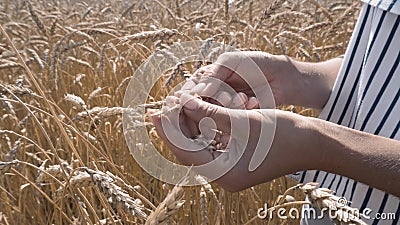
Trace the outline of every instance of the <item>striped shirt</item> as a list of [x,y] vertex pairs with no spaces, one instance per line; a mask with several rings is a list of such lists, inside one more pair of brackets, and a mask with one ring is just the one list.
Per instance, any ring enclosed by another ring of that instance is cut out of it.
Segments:
[[[400,124],[400,32],[399,21],[400,3],[392,0],[364,0],[363,5],[340,70],[329,100],[319,116],[322,119],[355,129],[393,139],[400,140],[400,134],[399,130]],[[302,183],[311,182],[318,182],[322,186],[335,191],[338,196],[343,196],[349,201],[351,206],[361,210],[368,208],[372,210],[370,220],[362,219],[369,224],[389,224],[393,225],[400,224],[400,202],[399,198],[346,177],[322,171],[311,170],[297,173],[289,176]],[[300,223],[305,224],[333,224],[329,219],[319,220],[310,220],[306,218]],[[396,218],[391,220],[372,219],[380,213],[395,213]],[[344,159],[342,163],[351,163]]]
[[369,4],[373,6],[392,13],[399,15],[400,13],[400,5],[398,1],[396,0],[361,0],[364,2]]

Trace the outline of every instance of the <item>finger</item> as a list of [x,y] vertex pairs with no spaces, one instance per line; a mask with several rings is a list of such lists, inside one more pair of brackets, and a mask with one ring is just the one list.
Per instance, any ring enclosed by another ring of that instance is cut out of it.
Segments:
[[207,102],[213,104],[220,106],[223,106],[220,104],[221,103],[216,100],[216,99],[209,97],[202,97],[202,100]]
[[[180,137],[181,136],[180,131],[176,129],[176,128],[171,122],[167,116],[161,115],[156,115],[154,116],[150,116],[151,119],[159,136],[165,141],[167,145],[170,149],[175,155],[182,164],[187,165],[201,165],[209,162],[213,160],[213,156],[209,151],[205,149],[196,151],[192,151],[192,150],[201,148],[203,146],[200,146],[194,142],[188,141],[183,142]],[[183,146],[181,149],[176,146]],[[166,132],[168,132],[168,136],[167,138]]]
[[179,104],[179,98],[175,96],[167,96],[165,100],[165,103],[166,105]]
[[218,91],[216,95],[216,99],[223,107],[227,107],[231,104],[232,100],[232,95],[225,91]]
[[228,146],[229,142],[229,141],[231,137],[229,134],[226,134],[222,135],[220,139],[220,143],[222,144],[222,149],[224,149]]
[[201,83],[199,83],[192,88],[190,90],[190,94],[194,95],[195,94],[201,95],[203,91],[206,87],[207,84],[205,83],[199,82]]
[[182,113],[180,113],[179,116],[179,127],[182,131],[186,138],[192,138],[198,135],[199,134],[198,129],[194,121],[191,120],[187,118],[187,116]]
[[175,97],[180,98],[182,94],[190,94],[190,90],[179,90],[175,92],[174,95]]
[[205,72],[209,71],[214,65],[212,64],[204,66],[203,66],[196,70],[192,75],[192,77],[199,77],[203,76]]
[[187,117],[182,111],[174,110],[167,114],[167,118],[169,119],[170,123],[174,125],[176,129],[181,131],[185,137],[181,136],[183,138],[192,138],[198,136],[200,132],[198,127],[196,123],[192,120]]
[[180,101],[183,106],[184,114],[190,119],[198,123],[205,118],[211,118],[215,122],[217,129],[230,134],[230,129],[231,123],[230,116],[227,108],[221,107],[201,100],[192,96],[186,94],[182,94]]
[[197,84],[194,79],[188,79],[181,88],[181,90],[190,90],[196,86]]
[[214,79],[207,79],[207,77],[208,77],[220,80],[220,81],[225,82],[228,78],[233,72],[227,68],[222,66],[216,66],[212,72],[207,74],[209,76],[205,76],[200,82],[202,82],[206,84],[206,86],[203,90],[199,95],[208,96],[214,96],[215,94],[219,89],[221,85],[221,82],[216,82],[212,80]]
[[215,143],[216,143],[215,146],[217,150],[222,150],[226,151],[226,149],[229,143],[229,141],[231,137],[229,134],[224,134],[218,133],[216,134]]
[[200,131],[198,125],[194,121],[190,119],[183,113],[181,113],[180,116],[181,117],[183,118],[181,124],[181,126],[186,126],[190,134],[189,138],[193,138],[199,135],[200,133]]
[[259,108],[259,103],[256,97],[250,97],[247,104],[246,105],[246,109],[255,109]]
[[161,120],[161,115],[156,112],[159,110],[155,110],[151,109],[152,110],[148,110],[150,120],[153,124],[156,131],[159,137],[163,138],[161,139],[166,139],[165,133],[163,132]]
[[[198,85],[203,84],[205,84],[205,86],[201,85],[202,86],[197,88],[192,92],[201,96],[214,96],[217,92],[218,91],[221,84],[222,83],[226,81],[233,72],[229,69],[228,68],[221,65],[212,65],[214,66],[208,68],[208,70],[203,73],[202,72],[202,76]],[[215,79],[222,81],[223,82],[215,82]],[[214,79],[209,79],[212,78]]]
[[246,105],[248,102],[248,98],[246,94],[242,92],[239,92],[234,96],[230,105],[229,108],[238,109],[246,109]]

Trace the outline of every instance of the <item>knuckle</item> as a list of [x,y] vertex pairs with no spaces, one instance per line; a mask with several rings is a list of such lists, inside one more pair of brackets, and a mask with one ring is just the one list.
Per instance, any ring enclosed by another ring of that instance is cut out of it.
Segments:
[[237,52],[224,52],[226,53],[222,53],[219,58],[221,60],[234,60],[239,57],[241,53]]
[[211,106],[207,107],[205,113],[206,111],[206,117],[210,117],[211,118],[215,117],[215,116],[218,112],[218,108],[213,105],[209,105]]

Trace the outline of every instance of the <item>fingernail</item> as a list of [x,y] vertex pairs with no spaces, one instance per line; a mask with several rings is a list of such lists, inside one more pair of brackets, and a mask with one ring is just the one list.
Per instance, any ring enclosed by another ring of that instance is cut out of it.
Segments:
[[226,91],[222,91],[218,93],[217,99],[220,103],[221,105],[222,103],[222,106],[226,107],[230,104],[232,99],[231,95],[227,92]]
[[175,104],[178,102],[179,102],[177,97],[175,96],[167,96],[165,100],[166,104],[166,105]]
[[214,96],[218,90],[219,86],[217,83],[209,82],[211,83],[208,83],[206,87],[204,89],[202,93],[204,94],[202,95],[209,96]]
[[201,76],[202,75],[195,75],[191,77],[191,79],[194,83],[198,84],[200,82]]
[[253,109],[258,108],[258,102],[256,98],[255,97],[251,97],[251,99],[250,97],[246,106],[247,109]]
[[184,90],[189,90],[195,87],[196,85],[196,84],[192,79],[188,79],[190,80],[187,80],[184,84],[181,89]]
[[238,95],[241,99],[243,103],[243,104],[247,104],[248,100],[248,98],[246,94],[242,92],[239,92]]
[[185,93],[185,94],[189,94],[189,90],[178,90],[180,91],[176,91],[174,94],[174,96],[178,97],[178,98],[182,97],[180,96]]
[[[243,108],[247,103],[247,96],[243,93],[241,92],[239,93],[233,97],[232,102],[232,104],[231,102],[233,108]],[[244,94],[244,98],[243,96]]]
[[197,100],[193,96],[186,94],[182,94],[180,99],[182,104],[183,104],[183,107],[192,111],[193,111],[197,110],[199,106]]
[[198,94],[202,92],[206,86],[206,84],[204,83],[199,83],[190,90],[190,94]]

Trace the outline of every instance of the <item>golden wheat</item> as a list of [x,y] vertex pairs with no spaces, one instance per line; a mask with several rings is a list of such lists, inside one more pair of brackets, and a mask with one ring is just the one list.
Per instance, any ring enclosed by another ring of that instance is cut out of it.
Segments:
[[[147,175],[133,159],[125,142],[122,113],[130,116],[137,125],[149,129],[151,139],[162,155],[175,160],[164,143],[154,132],[143,113],[147,108],[163,108],[163,114],[178,107],[165,107],[165,98],[175,85],[187,78],[198,68],[216,60],[224,50],[222,44],[245,50],[259,50],[277,54],[284,54],[305,61],[318,61],[344,54],[357,15],[357,5],[344,1],[331,2],[310,0],[304,1],[207,1],[184,0],[128,1],[44,1],[32,0],[16,1],[4,0],[0,6],[0,17],[2,32],[0,36],[0,159],[0,223],[9,224],[144,224],[148,214],[147,224],[156,224],[167,222],[173,224],[264,224],[263,220],[254,217],[265,202],[272,205],[281,193],[294,183],[287,178],[283,178],[259,185],[239,193],[229,193],[202,177],[198,177],[199,187],[175,187],[169,192],[169,186]],[[123,97],[129,82],[135,79],[134,74],[152,53],[163,57],[159,63],[170,63],[172,67],[158,75],[163,75],[151,91],[148,102],[135,108],[123,107]],[[172,45],[181,46],[184,41],[205,40],[192,63],[170,51]],[[316,116],[318,111],[285,105],[283,109],[309,116]],[[281,196],[279,203],[299,207],[287,193]],[[274,219],[271,224],[298,224],[298,221],[281,221]],[[217,142],[210,146],[202,142],[207,148],[218,150]],[[295,198],[303,197],[301,193],[292,193]],[[192,141],[201,141],[201,137]]]

